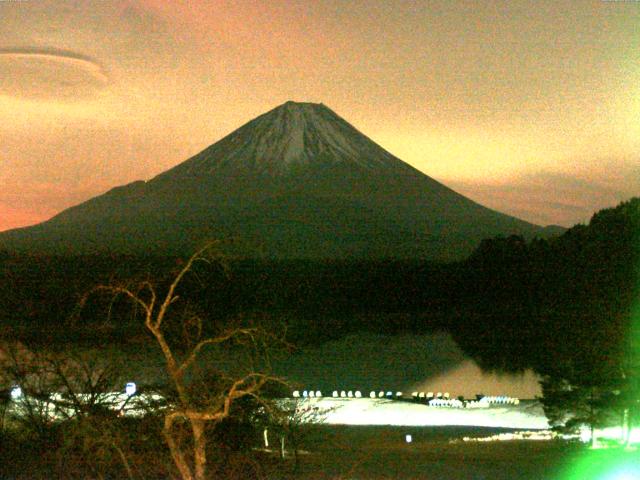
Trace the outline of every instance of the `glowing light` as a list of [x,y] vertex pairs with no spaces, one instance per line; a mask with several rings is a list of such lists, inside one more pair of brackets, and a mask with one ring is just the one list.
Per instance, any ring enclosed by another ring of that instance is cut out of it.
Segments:
[[474,426],[481,427],[514,428],[525,430],[546,430],[550,428],[540,403],[527,403],[518,408],[511,407],[469,408],[431,408],[419,402],[401,402],[389,401],[385,397],[350,401],[343,399],[324,398],[315,400],[314,407],[320,408],[324,413],[311,421],[336,425],[386,425],[409,426]]
[[592,436],[590,428],[586,426],[582,426],[580,429],[579,437],[581,442],[586,443],[587,443],[591,442]]
[[23,395],[22,389],[18,386],[14,386],[16,387],[13,387],[10,394],[12,399],[15,400],[16,400],[22,397]]
[[407,434],[406,436],[405,434],[405,439],[406,443],[412,443],[412,436],[411,434]]
[[[627,446],[625,450],[621,446],[625,444],[625,428],[619,424],[618,426],[594,430],[592,439],[592,431],[586,427],[580,428],[579,437],[582,442],[587,443],[591,442],[594,447],[579,455],[562,478],[562,480],[623,480],[640,478],[640,456],[636,453],[630,453],[636,448]],[[640,351],[638,339],[640,338],[640,303],[636,300],[632,306],[628,336],[627,363],[637,369]],[[636,429],[632,429],[628,434],[628,445],[640,442],[640,432]],[[606,448],[606,445],[619,444],[618,448]],[[597,445],[595,439],[599,441]]]
[[[605,440],[609,443],[624,443],[623,434],[624,432],[622,427],[617,426],[599,429],[595,429],[594,434],[598,440]],[[629,445],[636,445],[640,444],[640,428],[633,428],[629,434]],[[589,427],[582,427],[579,433],[578,438],[585,443],[589,443],[591,440],[591,433]]]
[[137,390],[136,384],[133,382],[128,382],[125,386],[125,391],[126,395],[131,396],[135,394]]
[[558,434],[550,430],[543,430],[539,431],[522,431],[497,434],[485,437],[463,437],[463,442],[485,442],[504,441],[521,440],[544,441],[552,440],[558,438]]
[[602,449],[598,450],[590,450],[571,465],[569,469],[560,478],[563,480],[628,480],[640,478],[640,456],[635,452],[631,452],[620,449]]

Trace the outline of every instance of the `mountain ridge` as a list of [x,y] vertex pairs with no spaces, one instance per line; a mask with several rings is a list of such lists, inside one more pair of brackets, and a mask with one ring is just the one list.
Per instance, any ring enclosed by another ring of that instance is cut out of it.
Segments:
[[481,239],[497,235],[519,234],[528,237],[546,234],[541,227],[489,209],[455,192],[389,153],[323,104],[287,102],[246,123],[199,153],[147,181],[137,181],[113,189],[67,210],[36,226],[0,233],[0,244],[11,249],[80,252],[103,250],[128,253],[147,251],[173,253],[192,249],[207,238],[239,239],[230,250],[234,255],[282,258],[400,258],[459,259],[469,254]]

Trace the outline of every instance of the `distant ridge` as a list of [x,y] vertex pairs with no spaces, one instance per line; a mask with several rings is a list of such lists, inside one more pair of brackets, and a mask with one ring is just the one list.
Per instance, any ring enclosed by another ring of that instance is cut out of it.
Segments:
[[459,259],[469,254],[483,238],[501,235],[547,236],[546,231],[537,226],[479,205],[420,172],[383,149],[323,104],[287,102],[249,122],[191,158],[146,182],[138,181],[112,189],[108,192],[62,212],[51,219],[35,226],[0,233],[0,245],[15,250],[66,253],[116,252],[121,253],[186,253],[205,240],[211,238],[234,239],[227,250],[238,256],[290,259],[303,258],[414,258],[437,260]]

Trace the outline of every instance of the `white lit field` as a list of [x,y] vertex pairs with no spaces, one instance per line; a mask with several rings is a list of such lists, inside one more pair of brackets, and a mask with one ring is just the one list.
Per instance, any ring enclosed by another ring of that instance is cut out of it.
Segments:
[[306,415],[311,422],[339,425],[376,425],[399,426],[464,426],[521,429],[548,429],[549,426],[541,405],[536,401],[523,401],[516,405],[495,405],[488,408],[477,409],[469,408],[442,408],[409,401],[400,401],[383,398],[323,398],[299,398],[290,402],[296,402],[300,411],[316,411],[315,415]]
[[[477,439],[486,441],[523,440],[550,440],[557,437],[551,432],[541,404],[535,400],[524,400],[515,405],[493,405],[483,408],[442,408],[409,401],[401,401],[384,398],[341,398],[321,397],[319,398],[301,398],[294,400],[283,400],[283,402],[291,402],[299,412],[306,412],[302,417],[306,422],[329,425],[365,426],[430,427],[470,427],[504,429],[525,431],[517,433],[505,433]],[[607,440],[622,441],[623,431],[621,426],[595,429],[596,443]],[[583,443],[591,442],[591,431],[585,427],[577,435],[561,435],[566,439],[579,438]],[[630,433],[630,443],[635,445],[640,444],[640,428],[633,428]],[[545,431],[533,434],[532,430]]]
[[[516,405],[502,405],[496,404],[483,408],[456,408],[432,406],[417,402],[396,400],[385,398],[339,398],[322,397],[312,398],[283,399],[279,402],[291,412],[297,411],[301,422],[335,425],[436,426],[463,426],[520,429],[548,429],[549,426],[541,406],[538,401],[523,401]],[[161,396],[136,392],[135,384],[128,384],[132,389],[125,392],[111,392],[100,398],[100,403],[125,415],[141,416],[146,414],[151,406],[157,407],[165,402]],[[14,388],[11,393],[12,400],[10,409],[19,414],[30,405],[50,417],[59,419],[73,416],[74,403],[64,399],[60,394],[51,394],[48,399],[35,399],[22,394],[20,388]],[[82,403],[88,403],[83,394],[75,398]]]

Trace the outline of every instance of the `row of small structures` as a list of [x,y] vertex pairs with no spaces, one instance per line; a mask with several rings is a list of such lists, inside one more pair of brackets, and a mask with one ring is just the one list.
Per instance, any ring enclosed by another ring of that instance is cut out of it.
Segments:
[[[487,408],[493,405],[518,405],[521,401],[517,398],[502,395],[500,396],[487,396],[480,394],[476,395],[476,399],[464,399],[463,397],[451,398],[449,392],[413,392],[410,399],[405,400],[424,404],[436,407],[461,408]],[[370,399],[385,399],[403,401],[405,398],[403,392],[381,391],[371,391],[369,395]],[[363,398],[362,392],[358,390],[340,391],[334,390],[330,398],[335,398],[358,399]],[[291,395],[295,398],[323,398],[322,391],[307,390],[301,391],[297,390]]]

